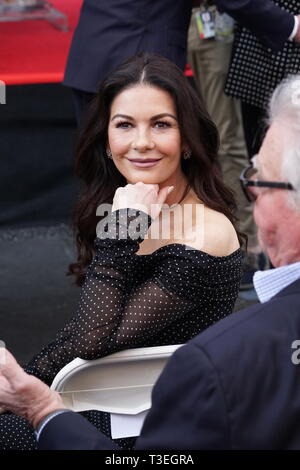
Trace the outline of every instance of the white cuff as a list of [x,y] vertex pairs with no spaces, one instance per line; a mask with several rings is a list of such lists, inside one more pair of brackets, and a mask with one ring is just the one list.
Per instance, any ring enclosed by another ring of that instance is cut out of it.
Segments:
[[294,16],[295,23],[294,26],[293,30],[291,34],[288,39],[291,40],[293,40],[297,32],[299,25],[299,20],[297,16]]

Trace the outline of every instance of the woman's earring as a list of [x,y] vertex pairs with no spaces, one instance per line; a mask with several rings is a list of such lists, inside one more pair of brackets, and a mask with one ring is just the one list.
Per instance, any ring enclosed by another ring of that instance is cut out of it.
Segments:
[[106,154],[107,158],[112,159],[112,154],[110,149],[108,147],[106,150]]
[[183,159],[185,159],[185,160],[190,158],[192,153],[190,149],[186,150],[183,152]]

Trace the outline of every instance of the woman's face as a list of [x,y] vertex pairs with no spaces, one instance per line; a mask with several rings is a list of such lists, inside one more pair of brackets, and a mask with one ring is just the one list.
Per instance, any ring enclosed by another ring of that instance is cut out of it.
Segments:
[[183,151],[175,104],[170,94],[162,89],[145,85],[137,85],[120,93],[112,103],[108,131],[108,146],[111,150],[113,161],[120,173],[124,176],[128,183],[134,184],[140,181],[146,184],[158,184],[162,186],[176,184],[183,176],[180,163],[182,150]]

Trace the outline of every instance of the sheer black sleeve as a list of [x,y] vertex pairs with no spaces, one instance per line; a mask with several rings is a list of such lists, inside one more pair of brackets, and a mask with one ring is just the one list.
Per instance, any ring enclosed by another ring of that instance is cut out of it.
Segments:
[[[163,330],[167,331],[169,326],[185,315],[193,308],[194,302],[190,292],[184,288],[183,278],[190,279],[185,259],[181,259],[182,270],[179,263],[175,270],[168,257],[160,257],[148,276],[138,283],[136,277],[136,267],[140,257],[135,254],[151,223],[150,217],[145,213],[135,211],[135,217],[132,213],[124,219],[126,208],[112,213],[106,227],[101,227],[95,243],[96,254],[88,269],[77,314],[57,336],[56,340],[43,349],[25,368],[27,372],[37,376],[49,384],[61,368],[75,358],[92,359],[98,358],[119,350],[134,347],[140,347],[155,343],[155,337]],[[139,236],[136,236],[136,217],[141,219]],[[116,233],[111,233],[116,229]]]

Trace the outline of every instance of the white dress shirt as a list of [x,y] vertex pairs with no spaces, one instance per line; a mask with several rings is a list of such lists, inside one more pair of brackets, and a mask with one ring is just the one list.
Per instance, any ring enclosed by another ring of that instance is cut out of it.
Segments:
[[257,271],[254,275],[253,279],[254,287],[260,302],[262,303],[266,302],[276,295],[276,294],[295,281],[300,278],[300,261],[295,263],[288,265],[264,271]]

